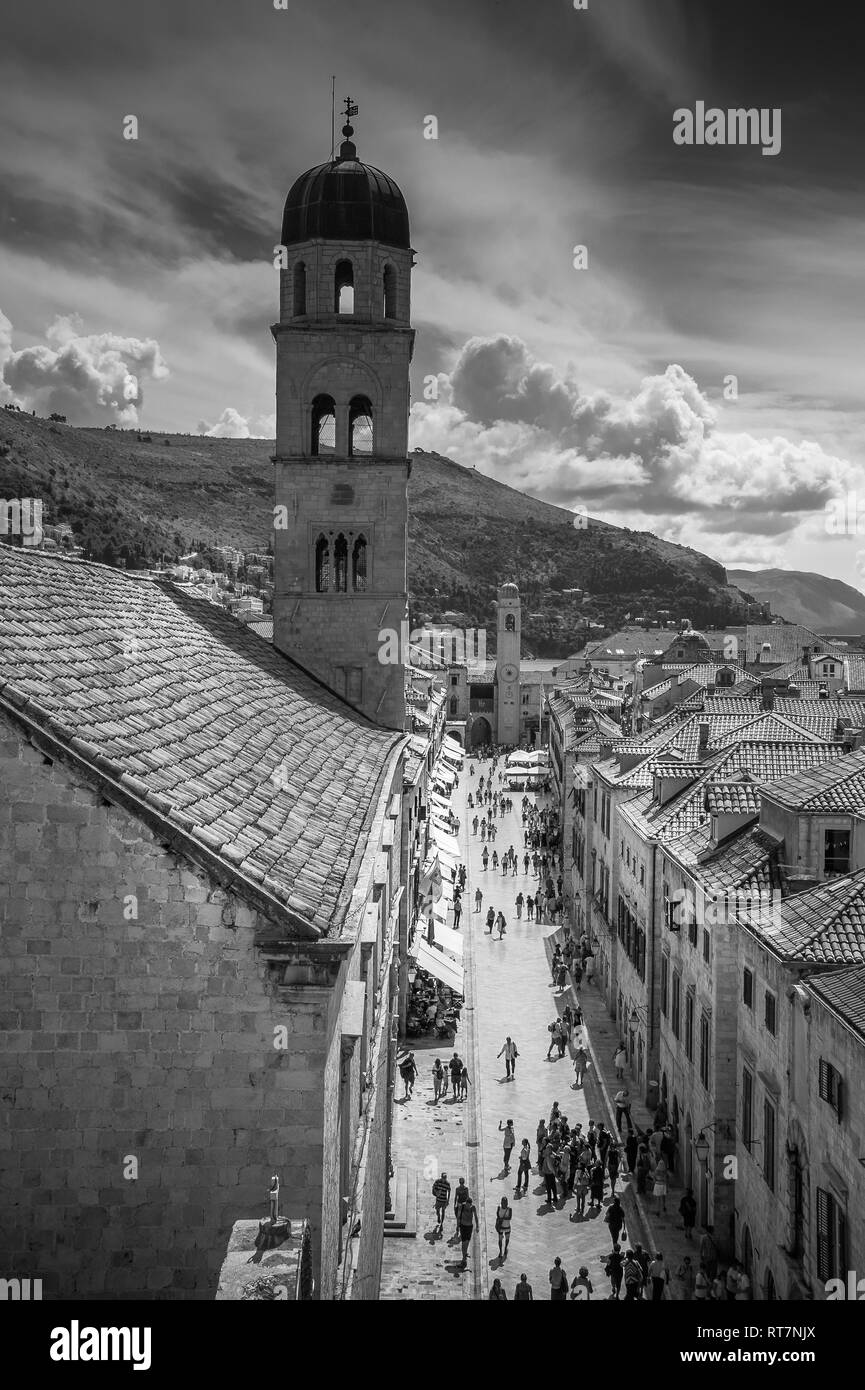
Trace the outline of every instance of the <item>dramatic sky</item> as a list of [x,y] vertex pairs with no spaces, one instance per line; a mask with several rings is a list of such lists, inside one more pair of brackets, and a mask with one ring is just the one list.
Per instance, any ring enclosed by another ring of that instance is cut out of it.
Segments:
[[[269,326],[276,314],[277,276],[271,264],[285,195],[297,174],[330,154],[330,76],[358,102],[358,155],[394,176],[408,200],[418,261],[412,282],[416,345],[410,444],[438,450],[547,500],[697,546],[727,564],[821,570],[865,588],[865,399],[862,141],[865,125],[861,22],[849,0],[589,0],[585,11],[568,0],[354,0],[289,0],[285,11],[268,0],[41,0],[6,0],[0,53],[0,397],[83,424],[116,422],[169,430],[269,435],[273,432],[274,358]],[[781,109],[781,152],[769,156],[760,147],[674,144],[674,110],[705,106]],[[849,536],[827,531],[826,505],[853,492]],[[137,116],[139,139],[123,139],[125,116]],[[438,140],[424,139],[426,116],[438,118]],[[574,268],[576,245],[587,247],[587,268]]]

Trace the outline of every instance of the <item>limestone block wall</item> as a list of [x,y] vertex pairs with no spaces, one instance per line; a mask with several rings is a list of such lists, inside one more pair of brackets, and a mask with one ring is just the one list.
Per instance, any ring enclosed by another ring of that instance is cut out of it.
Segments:
[[[46,1296],[212,1298],[233,1221],[265,1213],[270,1174],[279,1171],[293,1216],[309,1216],[315,1249],[322,1250],[322,1166],[329,1181],[327,1115],[334,1107],[326,1004],[293,1013],[281,1006],[253,942],[258,915],[200,873],[174,860],[140,821],[107,802],[68,765],[47,761],[5,720],[0,728],[0,1037],[2,1051],[0,1267],[9,1275],[42,1277]],[[287,1029],[288,1048],[274,1047],[276,1026]]]

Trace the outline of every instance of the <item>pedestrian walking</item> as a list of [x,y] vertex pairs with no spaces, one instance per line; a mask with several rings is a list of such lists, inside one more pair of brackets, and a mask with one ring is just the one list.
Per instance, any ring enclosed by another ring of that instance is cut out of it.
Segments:
[[548,1141],[548,1131],[546,1123],[542,1117],[539,1121],[536,1132],[536,1148],[538,1163],[538,1173],[540,1174],[542,1170],[542,1161],[544,1150]]
[[554,1022],[548,1025],[548,1030],[550,1034],[550,1042],[546,1059],[549,1060],[554,1047],[557,1047],[559,1039],[561,1035],[561,1028],[559,1020],[557,1018]]
[[531,1169],[531,1150],[529,1140],[525,1137],[522,1141],[518,1164],[517,1183],[515,1191],[518,1196],[523,1191],[528,1192],[529,1180]]
[[553,1266],[549,1271],[550,1295],[551,1300],[567,1300],[568,1279],[560,1257],[556,1257]]
[[605,1266],[605,1274],[609,1277],[612,1292],[610,1297],[618,1301],[621,1289],[623,1274],[623,1259],[619,1244],[614,1244],[611,1253],[608,1257]]
[[589,1062],[584,1046],[581,1043],[576,1050],[574,1058],[575,1081],[574,1088],[581,1088],[584,1083],[584,1078]]
[[445,1216],[450,1200],[451,1186],[447,1179],[447,1172],[442,1172],[441,1177],[435,1180],[432,1186],[432,1191],[435,1207],[435,1213],[438,1233],[442,1233]]
[[576,1197],[576,1210],[571,1220],[585,1216],[585,1206],[587,1197],[589,1193],[590,1182],[588,1169],[583,1164],[579,1164],[576,1173],[574,1183],[574,1190]]
[[404,1084],[404,1098],[411,1098],[413,1093],[413,1088],[417,1075],[417,1068],[414,1060],[414,1056],[413,1052],[409,1052],[399,1065],[400,1074]]
[[529,870],[530,860],[527,852],[523,857],[523,864],[524,874],[527,875]]
[[599,1209],[603,1203],[604,1187],[604,1164],[598,1159],[592,1165],[590,1172],[590,1209],[596,1205]]
[[521,1273],[519,1283],[515,1286],[514,1297],[514,1301],[533,1301],[533,1295],[532,1286],[528,1283],[526,1273]]
[[571,1300],[590,1300],[594,1290],[589,1275],[588,1267],[580,1266],[579,1275],[571,1282]]
[[677,1272],[677,1278],[682,1288],[684,1301],[689,1301],[693,1299],[695,1287],[695,1275],[690,1256],[685,1256],[680,1265]]
[[701,1262],[694,1279],[694,1299],[697,1301],[707,1301],[710,1295],[711,1283],[706,1273],[705,1268]]
[[692,1240],[696,1218],[697,1206],[692,1189],[688,1187],[679,1204],[679,1211],[682,1217],[683,1229],[687,1240]]
[[459,930],[459,926],[462,912],[461,902],[459,898],[455,898],[453,911],[454,915],[453,920],[453,924],[454,930]]
[[626,1301],[635,1301],[639,1299],[642,1292],[644,1281],[643,1273],[639,1263],[636,1259],[633,1251],[627,1251],[623,1270],[624,1282],[626,1293]]
[[470,1084],[470,1078],[466,1067],[463,1063],[459,1077],[459,1097],[461,1101],[467,1099],[467,1094]]
[[619,1151],[617,1145],[611,1145],[608,1151],[607,1160],[607,1171],[609,1176],[611,1187],[611,1195],[615,1197],[615,1190],[619,1174],[620,1162]]
[[526,897],[527,920],[531,921],[534,920],[535,899],[530,895]]
[[498,939],[501,940],[506,932],[506,919],[500,909],[495,920],[498,933]]
[[651,1283],[651,1301],[661,1301],[666,1287],[669,1283],[669,1272],[661,1252],[657,1250],[654,1260],[650,1263],[648,1272]]
[[612,1141],[611,1134],[607,1131],[603,1122],[599,1122],[597,1130],[597,1144],[598,1154],[601,1162],[605,1165],[606,1163],[607,1152]]
[[546,1201],[550,1206],[555,1206],[558,1200],[557,1185],[557,1169],[555,1149],[552,1143],[548,1142],[545,1148],[543,1157],[542,1170],[545,1186],[545,1195]]
[[483,895],[481,890],[478,888],[475,894],[475,911],[480,912],[482,908]]
[[497,852],[493,849],[492,858],[492,863],[493,871],[497,870],[499,862]]
[[495,922],[495,910],[491,905],[488,909],[486,916],[487,933],[492,935],[493,929]]
[[497,1058],[504,1056],[506,1065],[506,1075],[508,1080],[515,1079],[515,1067],[516,1061],[519,1055],[517,1047],[514,1041],[508,1035]]
[[434,1103],[438,1102],[440,1097],[445,1076],[445,1071],[439,1058],[436,1058],[432,1069],[434,1092]]
[[623,1117],[626,1121],[629,1133],[632,1128],[631,1115],[630,1117],[631,1100],[629,1090],[624,1086],[615,1096],[615,1117],[617,1130],[620,1136],[622,1132],[622,1123]]
[[604,1216],[604,1222],[608,1225],[611,1237],[611,1242],[615,1246],[618,1242],[625,1223],[625,1215],[619,1197],[614,1195],[611,1203]]
[[454,1193],[454,1212],[456,1224],[456,1229],[455,1233],[458,1234],[459,1230],[462,1206],[469,1196],[469,1191],[464,1177],[461,1177]]
[[507,1301],[507,1296],[499,1278],[497,1276],[493,1281],[488,1298],[489,1301]]
[[510,1236],[513,1211],[508,1202],[507,1196],[503,1196],[496,1212],[495,1227],[498,1238],[499,1254],[503,1261],[507,1258]]
[[488,867],[489,858],[489,854],[487,849],[485,846],[482,856],[482,862],[483,870],[486,871]]
[[452,1095],[456,1100],[458,1092],[460,1073],[462,1069],[462,1062],[457,1053],[455,1052],[448,1065],[450,1073]]
[[503,1152],[504,1170],[505,1174],[510,1173],[510,1161],[512,1152],[515,1145],[515,1133],[512,1119],[508,1119],[504,1127],[500,1119],[499,1126],[499,1132],[503,1132]]
[[518,920],[521,920],[524,901],[524,895],[520,891],[515,900],[515,907]]
[[614,1052],[613,1061],[616,1072],[616,1080],[624,1080],[624,1068],[627,1063],[627,1056],[624,1043],[620,1041]]
[[657,1202],[659,1211],[666,1213],[666,1200],[668,1187],[667,1182],[668,1174],[666,1162],[663,1157],[659,1157],[654,1170],[653,1179],[653,1195]]
[[465,1269],[467,1265],[468,1251],[473,1232],[479,1231],[479,1222],[477,1208],[468,1195],[460,1208],[459,1227],[459,1235],[462,1251],[461,1269]]

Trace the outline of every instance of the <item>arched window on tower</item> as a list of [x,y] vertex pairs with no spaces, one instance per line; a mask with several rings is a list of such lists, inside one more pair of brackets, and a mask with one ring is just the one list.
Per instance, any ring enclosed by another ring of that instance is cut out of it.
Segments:
[[515,617],[512,613],[506,614],[505,623],[505,632],[515,632]]
[[341,532],[336,539],[334,547],[334,588],[336,592],[347,592],[348,564],[348,545],[345,537]]
[[293,292],[293,316],[301,316],[306,314],[306,269],[304,261],[295,263],[294,271]]
[[365,396],[354,396],[349,404],[349,452],[351,456],[373,454],[373,426],[372,407],[370,401]]
[[367,541],[363,535],[359,535],[354,542],[352,553],[352,587],[355,592],[365,591],[367,587]]
[[349,260],[342,260],[337,263],[335,270],[335,289],[334,312],[341,314],[354,314],[354,290],[353,265]]
[[397,289],[397,281],[396,270],[391,264],[385,267],[383,278],[383,309],[385,318],[393,319],[397,317],[396,299]]
[[315,551],[315,582],[316,592],[328,592],[330,588],[330,548],[328,538],[321,533],[316,540]]
[[336,407],[333,397],[326,395],[319,395],[314,398],[312,405],[311,430],[311,455],[332,454],[335,450]]

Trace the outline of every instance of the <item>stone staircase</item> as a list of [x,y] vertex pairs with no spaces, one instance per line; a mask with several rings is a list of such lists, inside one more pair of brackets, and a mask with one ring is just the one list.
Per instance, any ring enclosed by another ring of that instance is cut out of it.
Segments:
[[384,1236],[415,1237],[417,1232],[417,1174],[415,1169],[396,1166],[391,1183],[392,1209],[385,1213]]

